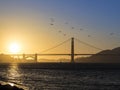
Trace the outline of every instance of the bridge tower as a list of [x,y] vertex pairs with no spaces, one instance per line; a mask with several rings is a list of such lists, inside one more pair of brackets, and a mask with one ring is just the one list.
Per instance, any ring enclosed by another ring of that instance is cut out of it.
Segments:
[[38,53],[36,53],[34,58],[36,63],[37,63],[37,58],[38,60],[37,54]]
[[71,63],[74,63],[74,37],[72,37],[71,40]]
[[23,56],[23,60],[26,60],[26,55],[25,54],[21,55]]

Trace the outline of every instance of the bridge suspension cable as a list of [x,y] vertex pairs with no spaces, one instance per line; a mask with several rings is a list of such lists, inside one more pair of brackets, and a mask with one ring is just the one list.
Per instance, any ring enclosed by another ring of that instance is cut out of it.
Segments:
[[72,39],[69,39],[65,41],[55,46],[54,46],[51,48],[41,51],[41,53],[43,53],[49,51],[58,47],[71,40]]
[[85,42],[75,38],[76,41],[83,44],[93,48],[99,50],[104,50],[93,45],[89,44]]

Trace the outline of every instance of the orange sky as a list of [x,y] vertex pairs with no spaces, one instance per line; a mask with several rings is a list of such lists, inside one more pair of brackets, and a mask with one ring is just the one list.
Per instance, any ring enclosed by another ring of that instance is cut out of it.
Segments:
[[[74,37],[80,40],[88,43],[100,48],[105,49],[111,49],[119,46],[119,39],[118,35],[114,36],[110,36],[111,30],[113,33],[112,27],[109,26],[109,28],[104,25],[103,23],[103,26],[101,21],[101,24],[96,25],[95,18],[91,19],[95,15],[88,15],[88,17],[83,16],[79,16],[80,12],[75,12],[76,8],[80,10],[80,7],[76,7],[72,9],[67,9],[66,5],[65,7],[64,5],[65,9],[69,11],[67,14],[64,10],[59,12],[62,14],[58,14],[58,10],[61,6],[57,6],[60,7],[54,6],[46,6],[48,10],[42,6],[45,9],[41,10],[41,8],[38,9],[40,2],[37,4],[37,2],[34,2],[36,6],[36,10],[33,6],[29,5],[22,6],[22,5],[24,1],[21,1],[21,3],[15,2],[16,3],[8,2],[4,2],[5,5],[2,5],[0,11],[5,11],[1,14],[0,19],[0,42],[1,44],[0,49],[0,53],[11,53],[9,49],[10,45],[11,44],[15,42],[19,44],[21,50],[17,53],[39,53],[44,50],[52,47],[72,37]],[[75,47],[76,53],[94,53],[100,51],[81,44],[80,45],[76,43],[76,49]],[[46,53],[70,53],[70,42],[52,51]],[[86,12],[82,6],[81,13],[86,14],[87,10]],[[54,8],[53,10],[51,9],[49,11],[49,8]],[[69,15],[70,12],[73,16]],[[76,3],[74,3],[74,6],[76,6]],[[108,30],[110,30],[110,31],[108,34]],[[78,16],[76,18],[75,14],[76,15]],[[51,25],[51,23],[53,24],[55,25]]]

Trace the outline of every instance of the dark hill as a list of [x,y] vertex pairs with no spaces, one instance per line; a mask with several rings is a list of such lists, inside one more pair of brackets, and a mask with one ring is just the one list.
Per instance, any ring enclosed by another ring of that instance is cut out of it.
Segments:
[[119,54],[120,54],[120,47],[112,49],[112,52]]
[[[89,57],[83,58],[77,58],[76,60],[77,62],[90,63],[120,63],[120,47],[116,47],[118,48],[115,48],[111,50],[105,50],[98,53]],[[105,55],[99,55],[101,54],[107,54]],[[113,54],[115,55],[112,55]],[[118,56],[118,54],[119,54],[119,55]]]

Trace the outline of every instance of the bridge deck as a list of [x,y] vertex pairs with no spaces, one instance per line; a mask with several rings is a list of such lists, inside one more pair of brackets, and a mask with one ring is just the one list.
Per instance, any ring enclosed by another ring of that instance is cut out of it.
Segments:
[[[17,56],[24,56],[22,55],[31,56],[35,55],[40,56],[71,56],[71,54],[8,54],[6,55]],[[109,55],[116,56],[120,56],[120,54],[74,54],[75,56],[86,55],[99,55],[104,56],[108,55],[109,57]]]

